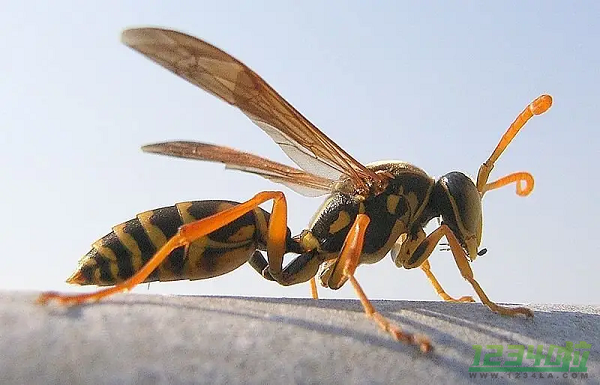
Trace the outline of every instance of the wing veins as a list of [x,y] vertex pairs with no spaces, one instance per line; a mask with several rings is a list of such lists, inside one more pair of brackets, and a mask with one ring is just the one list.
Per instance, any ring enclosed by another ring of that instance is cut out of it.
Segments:
[[328,179],[249,153],[244,152],[228,147],[199,142],[177,141],[147,145],[142,147],[143,151],[182,158],[199,160],[223,163],[228,168],[258,175],[275,182],[283,184],[305,196],[317,196],[331,192],[335,181]]
[[[237,107],[271,136],[277,132],[287,143],[276,142],[292,159],[302,167],[305,161],[299,161],[296,157],[308,157],[307,164],[314,163],[315,159],[326,168],[335,170],[350,177],[357,188],[366,189],[373,183],[383,182],[379,176],[354,159],[324,134],[282,97],[259,76],[242,63],[223,51],[207,43],[193,37],[174,31],[149,28],[126,30],[123,34],[124,43],[137,50],[184,79],[225,101]],[[285,151],[285,146],[289,146],[290,150]],[[271,129],[266,130],[264,124]]]

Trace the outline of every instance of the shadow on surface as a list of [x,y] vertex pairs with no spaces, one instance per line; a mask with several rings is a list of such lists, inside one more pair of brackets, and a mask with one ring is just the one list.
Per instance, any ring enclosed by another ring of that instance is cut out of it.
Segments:
[[[325,340],[330,340],[331,336],[351,338],[363,344],[385,349],[391,352],[416,359],[426,359],[463,378],[473,358],[473,335],[477,335],[477,342],[483,345],[492,344],[548,344],[563,345],[567,341],[592,343],[591,355],[596,358],[600,352],[598,336],[599,315],[581,312],[556,310],[556,306],[532,306],[536,316],[532,319],[517,317],[505,317],[493,313],[482,304],[472,303],[418,302],[377,300],[372,303],[384,316],[413,333],[421,333],[429,336],[434,345],[434,352],[427,356],[422,355],[417,348],[397,342],[383,332],[371,321],[364,318],[364,323],[372,323],[372,333],[351,326],[359,321],[362,328],[363,319],[354,315],[364,313],[359,300],[304,299],[195,296],[148,296],[134,293],[125,300],[115,297],[105,301],[73,308],[51,310],[54,315],[62,315],[71,318],[80,318],[86,309],[107,306],[148,307],[150,312],[153,306],[167,307],[175,310],[242,318],[284,325],[289,325],[329,336]],[[321,321],[311,313],[303,317],[289,314],[304,314],[298,309],[344,312],[332,316],[340,319],[339,323],[330,323],[331,313]],[[227,302],[227,306],[218,306],[223,301]]]

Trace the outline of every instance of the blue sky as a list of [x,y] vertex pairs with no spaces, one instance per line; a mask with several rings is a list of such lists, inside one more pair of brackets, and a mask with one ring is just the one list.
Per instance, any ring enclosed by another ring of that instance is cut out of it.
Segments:
[[[595,219],[599,216],[597,169],[600,73],[598,3],[523,2],[483,3],[263,1],[249,2],[101,2],[8,2],[0,15],[0,74],[0,181],[3,211],[0,231],[3,247],[0,285],[2,289],[69,290],[63,282],[92,242],[139,212],[188,200],[216,199],[245,200],[260,190],[282,188],[260,178],[225,170],[219,165],[142,154],[140,145],[166,140],[185,139],[223,144],[284,162],[290,162],[270,138],[236,110],[178,78],[119,43],[120,31],[131,26],[161,26],[181,30],[213,43],[249,65],[309,119],[356,158],[365,163],[383,159],[398,159],[412,162],[436,177],[456,169],[474,175],[517,114],[533,99],[544,92],[555,97],[551,111],[532,120],[499,160],[491,178],[526,169],[536,177],[535,191],[527,198],[517,197],[512,187],[488,193],[484,200],[484,233],[482,245],[489,253],[473,263],[474,274],[491,299],[501,302],[598,303],[598,245]],[[151,284],[136,291],[210,295],[309,296],[308,285],[285,288],[261,279],[250,267],[243,267],[228,275],[205,281]],[[437,296],[420,270],[398,270],[387,256],[380,264],[358,268],[357,278],[371,298],[437,300]],[[436,251],[431,258],[432,268],[450,295],[475,295],[461,277],[449,253]],[[303,229],[322,200],[301,197],[286,189],[290,205],[290,226],[296,234]],[[321,290],[323,297],[355,297],[349,286],[337,292]]]

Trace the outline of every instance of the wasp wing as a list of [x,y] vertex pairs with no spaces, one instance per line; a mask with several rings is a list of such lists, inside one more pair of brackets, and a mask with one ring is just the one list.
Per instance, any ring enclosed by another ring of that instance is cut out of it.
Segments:
[[128,29],[121,34],[123,43],[148,57],[152,60],[181,77],[230,104],[236,106],[273,139],[295,163],[307,172],[329,179],[336,179],[343,174],[350,178],[356,188],[365,191],[374,183],[382,184],[379,176],[354,159],[312,124],[286,101],[258,75],[242,63],[228,54],[206,42],[182,33],[170,30],[152,28]]
[[142,151],[183,158],[224,163],[227,169],[233,169],[259,175],[274,182],[283,184],[302,195],[312,197],[320,196],[331,192],[334,181],[276,162],[261,157],[253,154],[222,146],[198,142],[180,141],[174,141],[143,146]]

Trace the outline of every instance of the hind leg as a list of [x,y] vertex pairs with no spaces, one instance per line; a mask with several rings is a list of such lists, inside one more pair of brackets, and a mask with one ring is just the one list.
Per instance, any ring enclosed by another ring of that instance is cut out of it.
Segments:
[[250,200],[210,216],[191,223],[186,224],[180,227],[175,235],[168,240],[143,267],[130,278],[116,285],[90,293],[70,295],[53,292],[42,293],[38,299],[38,303],[44,304],[50,301],[55,300],[66,305],[76,305],[90,300],[96,301],[116,293],[128,291],[146,279],[168,256],[174,250],[180,247],[187,247],[196,240],[208,234],[225,226],[268,200],[273,200],[273,208],[268,228],[267,252],[270,264],[269,270],[276,273],[281,271],[287,236],[287,207],[285,196],[280,192],[271,192],[265,191],[258,194]]

